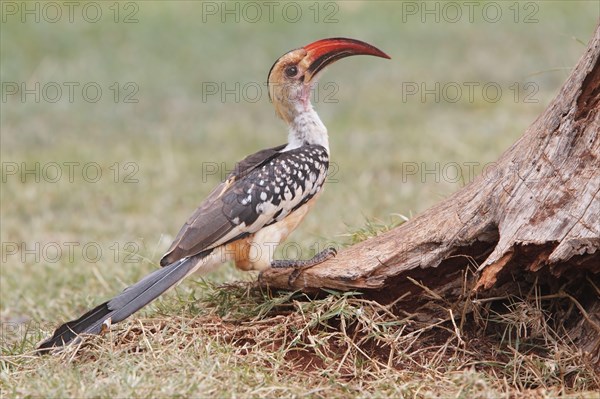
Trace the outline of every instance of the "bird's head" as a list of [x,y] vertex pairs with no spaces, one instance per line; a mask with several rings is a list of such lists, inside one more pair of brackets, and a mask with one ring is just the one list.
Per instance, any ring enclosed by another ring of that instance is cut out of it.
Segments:
[[269,95],[278,116],[289,124],[294,120],[295,116],[311,108],[310,100],[311,90],[321,72],[329,65],[340,59],[354,55],[370,55],[390,59],[388,55],[375,47],[359,40],[344,38],[331,38],[320,40],[289,52],[280,57],[274,64],[271,69],[268,77]]

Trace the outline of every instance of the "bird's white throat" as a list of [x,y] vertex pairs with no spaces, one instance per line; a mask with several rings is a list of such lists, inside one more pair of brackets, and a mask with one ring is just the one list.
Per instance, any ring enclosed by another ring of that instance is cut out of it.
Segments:
[[288,144],[285,148],[284,151],[290,150],[306,144],[313,145],[321,145],[329,152],[328,132],[325,126],[314,109],[309,104],[309,107],[296,114],[291,124],[290,125],[288,137]]

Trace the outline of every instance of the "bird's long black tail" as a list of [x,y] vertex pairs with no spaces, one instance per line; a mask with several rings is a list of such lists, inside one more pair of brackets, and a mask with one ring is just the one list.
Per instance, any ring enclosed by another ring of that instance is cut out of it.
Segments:
[[103,325],[108,319],[111,325],[122,321],[175,285],[189,274],[199,261],[199,255],[194,257],[182,259],[151,273],[135,284],[126,288],[121,294],[89,311],[79,318],[68,322],[56,329],[52,337],[42,343],[38,348],[38,353],[43,354],[48,352],[55,348],[63,346],[78,338],[79,334],[98,334],[102,331]]

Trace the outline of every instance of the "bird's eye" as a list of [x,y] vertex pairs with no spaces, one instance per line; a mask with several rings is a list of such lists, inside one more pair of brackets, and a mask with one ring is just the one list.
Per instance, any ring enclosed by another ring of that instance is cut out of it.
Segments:
[[298,71],[296,66],[294,65],[292,65],[285,68],[285,73],[287,77],[294,77],[297,73]]

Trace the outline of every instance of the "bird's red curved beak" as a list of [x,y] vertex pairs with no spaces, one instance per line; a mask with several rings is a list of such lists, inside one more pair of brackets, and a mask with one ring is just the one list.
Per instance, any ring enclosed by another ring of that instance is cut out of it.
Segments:
[[307,83],[311,81],[315,76],[327,66],[340,59],[354,55],[369,55],[389,59],[391,59],[387,54],[375,47],[367,43],[358,40],[346,38],[330,38],[316,41],[303,47],[307,52],[306,59],[309,65],[306,72],[305,81]]

